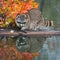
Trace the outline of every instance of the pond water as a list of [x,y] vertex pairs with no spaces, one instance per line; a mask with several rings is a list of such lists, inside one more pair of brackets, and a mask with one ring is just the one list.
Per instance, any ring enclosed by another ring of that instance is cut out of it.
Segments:
[[[40,56],[39,57],[35,57],[35,60],[60,60],[60,36],[51,36],[51,37],[47,37],[42,47],[39,51],[40,52]],[[50,28],[47,28],[47,30],[54,30],[51,27]],[[45,28],[46,29],[46,28]]]
[[[43,45],[42,49],[39,50],[39,51],[41,55],[40,56],[35,58],[35,60],[60,60],[60,36],[53,36],[51,37],[47,37],[46,40]],[[44,0],[44,4],[42,13],[43,13],[45,20],[49,21],[47,20],[53,20],[54,22],[54,26],[56,27],[60,27],[60,12],[59,14],[60,10],[60,0]],[[42,0],[35,0],[38,1],[40,4]],[[47,30],[49,30],[48,28]]]
[[36,60],[60,60],[60,36],[54,36],[52,37],[46,38],[46,40],[43,45],[43,47],[40,51],[41,53],[39,54],[41,54],[39,58]]

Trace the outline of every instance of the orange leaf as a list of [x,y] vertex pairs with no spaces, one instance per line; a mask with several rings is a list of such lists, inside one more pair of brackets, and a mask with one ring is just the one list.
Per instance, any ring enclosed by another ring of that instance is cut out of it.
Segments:
[[23,58],[22,54],[19,52],[17,54],[18,60],[22,60]]
[[16,12],[12,14],[12,18],[15,19],[17,14]]
[[41,54],[37,52],[35,53],[31,53],[34,57],[37,56],[39,56]]
[[13,1],[14,0],[7,0],[8,4],[11,4]]

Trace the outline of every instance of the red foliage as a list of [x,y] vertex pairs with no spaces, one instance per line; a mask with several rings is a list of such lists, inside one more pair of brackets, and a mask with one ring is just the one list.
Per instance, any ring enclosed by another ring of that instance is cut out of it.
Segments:
[[[36,53],[23,52],[19,52],[16,48],[15,46],[11,46],[13,47],[6,45],[2,46],[4,47],[0,47],[0,60],[33,60],[33,56],[34,58],[37,54],[38,57],[38,53],[34,54]],[[1,45],[1,44],[0,43],[0,45]]]
[[23,54],[23,60],[33,60],[33,58],[32,54],[28,52],[21,53]]

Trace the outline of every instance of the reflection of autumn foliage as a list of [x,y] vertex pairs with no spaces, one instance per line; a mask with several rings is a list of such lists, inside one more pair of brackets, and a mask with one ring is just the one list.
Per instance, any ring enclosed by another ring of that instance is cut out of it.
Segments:
[[[16,47],[14,46],[12,46],[12,47],[8,45],[3,45],[5,46],[0,47],[0,60],[33,60],[34,55],[35,56],[36,56],[40,55],[37,53],[33,53],[25,52],[21,52],[17,51]],[[0,43],[0,45],[1,45],[1,44]]]
[[33,60],[33,57],[31,53],[25,52],[23,54],[23,60]]
[[4,60],[4,59],[3,56],[4,58],[4,53],[2,48],[0,48],[0,60]]

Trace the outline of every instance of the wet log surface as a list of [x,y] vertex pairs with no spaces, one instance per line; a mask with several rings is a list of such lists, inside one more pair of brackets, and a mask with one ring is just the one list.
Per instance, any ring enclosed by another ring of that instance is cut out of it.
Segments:
[[5,36],[3,35],[8,36],[22,36],[33,37],[37,37],[41,36],[42,37],[55,36],[60,36],[60,31],[55,30],[57,31],[22,31],[10,30],[0,30],[0,36]]

